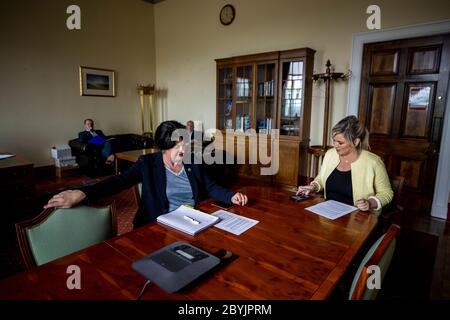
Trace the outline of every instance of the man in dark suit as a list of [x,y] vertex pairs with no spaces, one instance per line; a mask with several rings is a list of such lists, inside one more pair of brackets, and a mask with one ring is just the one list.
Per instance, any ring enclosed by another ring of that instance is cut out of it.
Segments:
[[84,121],[85,131],[79,132],[78,137],[80,142],[93,144],[101,148],[102,155],[106,160],[106,164],[110,164],[114,161],[115,157],[112,150],[112,146],[111,141],[107,141],[106,137],[101,130],[94,130],[94,121],[91,119],[85,119]]
[[186,124],[186,131],[188,132],[190,140],[189,142],[193,142],[195,138],[194,126],[194,122],[192,120],[188,120]]
[[197,146],[197,151],[200,151],[204,149],[204,147],[210,143],[210,141],[204,141],[204,139],[203,132],[198,130],[194,130],[194,123],[192,120],[188,120],[186,124],[186,130],[188,134],[189,138],[189,141],[191,145],[191,151],[194,152],[195,150],[195,146]]
[[186,143],[181,138],[177,141],[172,140],[172,134],[178,129],[185,129],[183,125],[175,121],[165,121],[158,126],[155,135],[155,142],[160,151],[141,156],[136,163],[125,172],[117,176],[113,176],[93,185],[82,187],[78,190],[67,190],[52,197],[44,208],[69,208],[86,199],[95,200],[116,194],[142,182],[142,194],[140,206],[134,220],[134,226],[137,227],[156,220],[159,215],[172,211],[177,207],[184,204],[195,205],[207,196],[230,204],[245,205],[248,200],[246,195],[239,192],[234,192],[220,186],[208,177],[201,164],[189,164],[183,162]]

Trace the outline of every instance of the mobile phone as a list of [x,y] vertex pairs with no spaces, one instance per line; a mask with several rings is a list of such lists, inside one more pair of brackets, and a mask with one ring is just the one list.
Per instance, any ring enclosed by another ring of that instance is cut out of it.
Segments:
[[305,200],[311,197],[307,196],[308,195],[291,195],[289,198],[292,200],[297,202]]
[[234,204],[230,204],[220,201],[216,201],[211,204],[213,205],[220,208],[224,209],[228,209],[232,207],[233,205]]

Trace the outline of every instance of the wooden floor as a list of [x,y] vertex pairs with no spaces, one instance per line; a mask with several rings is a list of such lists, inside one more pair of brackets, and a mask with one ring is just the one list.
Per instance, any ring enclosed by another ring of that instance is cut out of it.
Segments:
[[[450,222],[430,217],[427,213],[410,211],[405,213],[401,221],[402,233],[393,263],[383,283],[383,290],[379,298],[388,300],[397,299],[450,299]],[[15,242],[15,235],[10,225],[7,230],[2,231],[0,250],[0,278],[7,277],[22,270],[20,259]],[[36,186],[38,197],[38,203],[35,214],[39,213],[39,208],[45,200],[55,192],[59,191],[69,186],[74,186],[86,183],[92,183],[106,177],[94,179],[79,174],[61,179],[53,178],[41,178],[36,181]],[[126,191],[117,197],[103,200],[99,204],[105,204],[114,200],[119,201],[124,211],[123,219],[122,232],[125,232],[132,227],[131,222],[136,208],[131,196],[131,192],[127,195]],[[242,182],[234,187],[250,184],[248,182]]]

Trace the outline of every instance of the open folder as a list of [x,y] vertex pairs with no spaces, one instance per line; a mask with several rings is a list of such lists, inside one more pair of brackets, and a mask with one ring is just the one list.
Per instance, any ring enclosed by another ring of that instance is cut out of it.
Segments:
[[188,234],[191,235],[195,235],[201,231],[213,225],[218,222],[220,218],[202,212],[186,206],[181,206],[173,211],[169,213],[162,215],[157,218],[157,222],[168,226]]

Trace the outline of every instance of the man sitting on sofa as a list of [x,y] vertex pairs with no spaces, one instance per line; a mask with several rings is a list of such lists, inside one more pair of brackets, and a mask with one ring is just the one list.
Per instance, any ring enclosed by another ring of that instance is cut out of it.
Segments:
[[101,130],[94,130],[94,121],[91,119],[85,119],[84,122],[85,130],[79,133],[78,135],[80,142],[92,144],[102,148],[102,155],[106,160],[106,164],[111,164],[115,159],[114,155],[112,151],[112,146],[111,141],[107,141],[106,137]]

